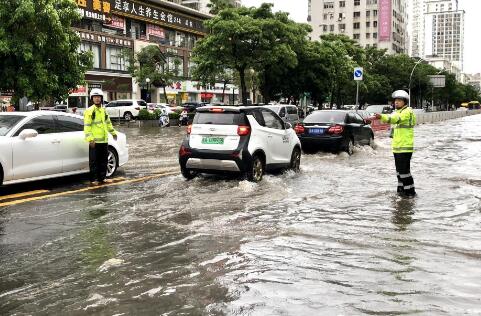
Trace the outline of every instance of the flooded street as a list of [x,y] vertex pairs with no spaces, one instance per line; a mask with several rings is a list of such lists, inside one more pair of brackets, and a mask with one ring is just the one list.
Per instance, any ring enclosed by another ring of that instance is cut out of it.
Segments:
[[[384,134],[378,135],[375,148],[357,148],[354,155],[322,153],[303,155],[300,174],[267,175],[262,182],[255,184],[234,178],[203,176],[187,182],[180,174],[0,208],[0,315],[370,315],[396,315],[401,314],[442,315],[481,315],[481,114],[470,117],[416,127],[416,152],[413,157],[412,169],[418,197],[411,200],[400,199],[395,193],[397,183],[389,138]],[[178,170],[177,153],[185,129],[173,127],[160,130],[156,128],[124,128],[130,147],[130,162],[120,170],[123,176],[130,178]]]

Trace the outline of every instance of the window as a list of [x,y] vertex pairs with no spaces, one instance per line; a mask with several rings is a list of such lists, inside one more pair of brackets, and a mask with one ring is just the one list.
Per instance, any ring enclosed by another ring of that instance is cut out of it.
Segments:
[[106,51],[106,69],[117,70],[125,71],[128,66],[128,62],[125,57],[124,57],[122,52],[122,48],[118,47],[111,46],[107,46]]
[[20,132],[26,129],[31,129],[35,130],[40,134],[51,134],[56,132],[55,127],[54,120],[52,115],[45,115],[43,116],[37,117],[31,120],[24,125],[16,132],[15,136],[19,136]]
[[353,34],[353,38],[356,40],[359,40],[360,38],[360,34]]
[[327,33],[328,27],[327,25],[323,25],[323,30],[325,33],[326,31]]
[[374,39],[377,39],[377,33],[374,33],[372,34]]
[[283,116],[284,118],[286,114],[286,110],[285,107],[282,107],[280,110],[278,115],[282,118]]
[[366,13],[366,17],[370,17],[370,15],[371,11],[367,10]]
[[366,39],[370,39],[370,35],[372,35],[370,33],[366,33]]
[[83,121],[80,119],[72,117],[59,115],[60,116],[56,116],[57,120],[56,121],[56,128],[57,132],[72,132],[83,131],[84,126],[83,125]]
[[346,25],[344,24],[338,24],[339,31],[344,32],[346,27]]
[[340,1],[339,3],[339,7],[345,7],[345,1]]
[[378,13],[378,10],[373,10],[373,16],[376,17],[377,17]]
[[0,116],[0,136],[5,136],[18,122],[24,118],[24,116],[4,115],[6,116]]
[[288,106],[290,107],[287,107],[287,113],[290,115],[298,115],[298,111],[296,107],[292,106]]
[[265,124],[264,119],[262,113],[258,110],[254,110],[252,113],[253,116],[256,120],[260,126],[264,126],[265,128]]
[[325,2],[324,5],[324,9],[334,8],[334,2]]
[[354,4],[355,6],[359,6],[360,4],[360,0],[354,0]]
[[282,121],[274,115],[271,111],[263,110],[262,113],[266,127],[276,129],[284,129],[284,125]]
[[328,16],[328,15],[326,12],[323,16],[323,19],[326,20],[327,20]]
[[84,52],[91,51],[93,54],[93,68],[95,68],[99,69],[100,67],[100,45],[96,45],[88,42],[82,42],[79,48],[80,51]]
[[356,29],[360,29],[360,24],[361,23],[357,22],[353,24],[353,28]]
[[370,26],[370,22],[366,22],[366,27],[369,28]]
[[353,17],[356,18],[356,17],[360,17],[361,15],[359,11],[357,11],[353,13]]
[[373,27],[377,27],[378,23],[379,22],[375,21],[373,23]]

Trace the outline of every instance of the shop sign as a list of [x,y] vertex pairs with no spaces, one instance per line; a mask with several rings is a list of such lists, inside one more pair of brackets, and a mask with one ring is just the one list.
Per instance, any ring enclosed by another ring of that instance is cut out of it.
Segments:
[[77,96],[85,96],[87,95],[87,91],[86,86],[82,85],[78,86],[77,87],[77,88],[72,90],[70,93],[70,95]]
[[106,22],[103,24],[111,28],[119,29],[124,30],[125,26],[125,20],[124,18],[113,15],[106,17]]
[[156,24],[165,25],[174,28],[191,31],[205,33],[202,20],[185,16],[185,15],[166,9],[152,5],[143,3],[141,4],[131,0],[110,0],[112,3],[112,13],[116,14],[141,19]]
[[105,21],[106,17],[106,14],[110,14],[111,8],[111,0],[75,0],[78,7],[79,12],[83,18],[96,20]]
[[78,31],[79,36],[83,40],[100,43],[103,42],[110,45],[117,45],[126,47],[131,48],[132,44],[132,40],[128,40],[121,38],[112,37],[107,35],[101,34],[103,35],[95,34],[83,31]]
[[165,37],[165,33],[164,29],[157,25],[149,24],[147,24],[147,34],[150,35],[158,37],[164,39]]

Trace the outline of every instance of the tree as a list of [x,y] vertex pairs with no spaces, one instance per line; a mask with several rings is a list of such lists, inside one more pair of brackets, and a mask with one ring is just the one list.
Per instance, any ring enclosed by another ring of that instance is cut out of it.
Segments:
[[68,95],[70,90],[75,88],[84,81],[84,74],[86,70],[92,67],[91,54],[78,51],[81,42],[79,37],[71,27],[73,23],[80,20],[76,4],[70,0],[4,0],[0,6],[0,90],[14,90],[13,103],[17,103],[20,98],[24,97],[36,101],[49,99],[64,100]]
[[[144,83],[148,77],[150,79],[153,86],[159,88],[163,88],[164,97],[166,102],[168,100],[166,91],[166,87],[172,85],[178,76],[180,61],[177,57],[170,54],[164,54],[158,45],[150,45],[143,48],[138,53],[129,56],[129,65],[128,70],[138,83]],[[173,68],[169,68],[169,59],[172,59]]]

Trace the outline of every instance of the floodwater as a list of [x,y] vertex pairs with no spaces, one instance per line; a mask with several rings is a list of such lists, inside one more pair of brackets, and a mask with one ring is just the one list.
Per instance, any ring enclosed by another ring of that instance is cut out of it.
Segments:
[[[204,176],[189,182],[177,175],[0,208],[0,315],[395,315],[403,314],[436,315],[481,315],[481,114],[465,118],[416,127],[416,151],[411,166],[419,197],[411,200],[401,199],[395,193],[397,183],[389,138],[384,135],[377,136],[375,149],[368,147],[357,148],[354,155],[320,153],[303,156],[301,172],[266,176],[261,183],[255,184],[235,178]],[[176,154],[185,130],[173,127],[160,130],[156,128],[123,128],[129,138],[131,159],[122,172],[127,178],[178,170]]]

